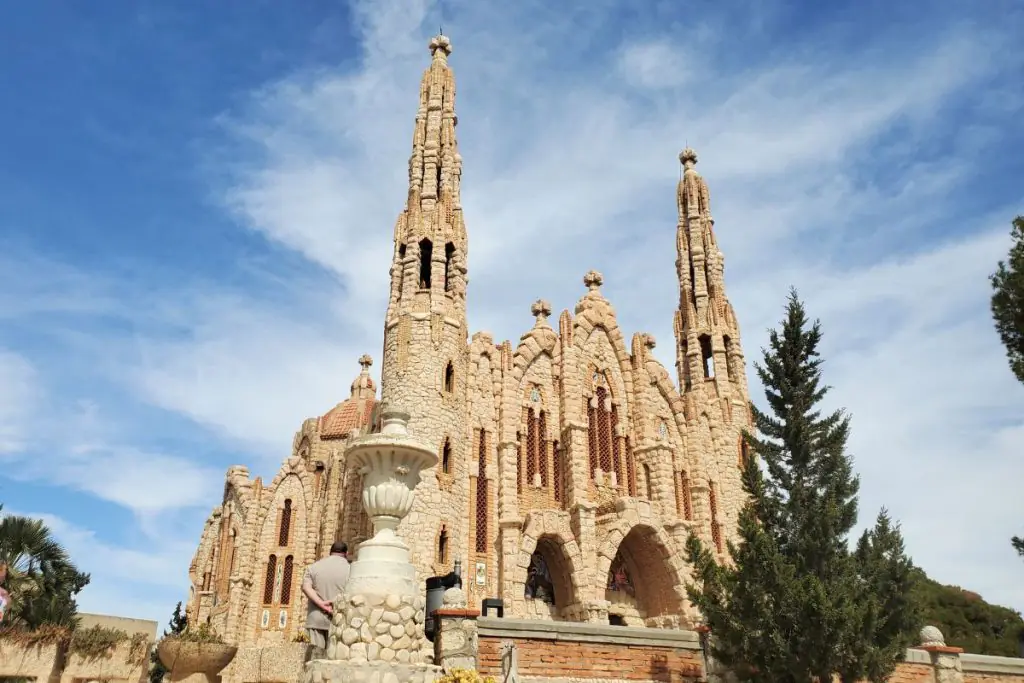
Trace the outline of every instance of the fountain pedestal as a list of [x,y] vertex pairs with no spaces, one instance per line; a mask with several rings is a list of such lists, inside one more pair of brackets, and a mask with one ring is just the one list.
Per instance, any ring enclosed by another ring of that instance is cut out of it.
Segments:
[[423,469],[436,465],[438,459],[432,448],[411,437],[407,430],[409,415],[396,410],[385,410],[382,431],[354,440],[344,456],[363,476],[362,504],[373,522],[374,536],[360,546],[344,592],[335,600],[325,659],[307,662],[304,672],[304,683],[430,683],[441,675],[440,667],[433,664],[432,644],[424,636],[425,599],[418,587],[408,545],[395,533],[399,523],[411,510],[416,487]]

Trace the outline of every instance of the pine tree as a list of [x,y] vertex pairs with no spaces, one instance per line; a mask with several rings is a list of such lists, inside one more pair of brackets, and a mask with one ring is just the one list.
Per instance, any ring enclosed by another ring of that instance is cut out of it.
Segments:
[[[1018,216],[1012,221],[1011,236],[1012,242],[1007,261],[1000,261],[994,274],[989,277],[994,291],[991,300],[991,309],[997,332],[1006,351],[1011,370],[1020,382],[1024,383],[1024,216]],[[1010,542],[1020,555],[1024,557],[1024,538],[1013,537]]]
[[[168,629],[164,630],[163,637],[170,635],[181,635],[187,628],[187,616],[182,609],[182,603],[178,601],[168,625]],[[150,683],[161,683],[168,671],[160,660],[156,648],[154,648],[151,654],[151,666],[149,674],[149,679]]]
[[751,406],[759,438],[747,432],[743,437],[756,457],[747,460],[742,477],[749,499],[739,515],[738,544],[729,543],[732,565],[719,565],[695,535],[688,540],[688,551],[698,583],[687,590],[712,631],[712,654],[742,680],[805,683],[812,678],[830,680],[833,673],[850,682],[868,675],[883,681],[905,648],[907,625],[916,626],[916,612],[908,593],[910,561],[904,555],[901,536],[883,512],[875,528],[863,536],[855,554],[847,543],[857,519],[858,480],[845,450],[851,420],[842,410],[823,416],[818,407],[829,389],[821,383],[820,323],[808,324],[803,305],[793,291],[780,330],[771,330],[762,365],[754,365],[764,386],[771,414]]
[[1024,216],[1018,216],[1012,221],[1011,237],[1013,242],[1009,252],[1007,261],[1000,261],[994,274],[989,277],[994,291],[991,300],[991,309],[997,331],[1006,350],[1011,369],[1020,382],[1024,382]]

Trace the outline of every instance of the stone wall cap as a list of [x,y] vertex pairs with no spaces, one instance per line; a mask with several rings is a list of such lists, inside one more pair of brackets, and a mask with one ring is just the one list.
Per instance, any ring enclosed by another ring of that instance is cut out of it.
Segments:
[[962,670],[966,672],[989,673],[1003,673],[1024,676],[1024,658],[997,656],[965,653],[960,656]]
[[927,652],[934,653],[957,654],[964,652],[963,648],[961,648],[943,645],[918,645],[915,649],[923,650]]
[[477,620],[480,637],[494,637],[604,643],[700,650],[700,639],[697,633],[687,630],[616,626],[583,622],[552,621],[529,619],[517,619],[494,617],[481,617]]
[[478,610],[465,608],[446,608],[442,607],[433,612],[434,616],[438,617],[461,618],[475,618],[479,617],[480,613]]

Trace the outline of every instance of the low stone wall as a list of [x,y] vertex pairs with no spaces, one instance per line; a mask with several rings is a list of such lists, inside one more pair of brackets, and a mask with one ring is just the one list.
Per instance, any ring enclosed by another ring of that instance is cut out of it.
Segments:
[[61,674],[61,682],[71,683],[77,679],[89,681],[96,680],[111,683],[116,681],[133,683],[147,680],[150,664],[151,641],[147,641],[141,651],[131,652],[131,642],[123,642],[115,646],[107,655],[87,658],[71,653],[67,655],[64,669]]
[[1024,683],[1024,659],[1018,658],[991,656],[963,653],[960,657],[964,683]]
[[[47,681],[54,672],[59,653],[59,645],[46,645],[24,646],[0,638],[0,677],[7,678],[27,678],[42,682]],[[61,674],[58,669],[55,675]]]
[[295,683],[300,680],[304,664],[307,658],[310,646],[306,643],[285,643],[280,645],[264,647],[240,647],[231,663],[221,673],[222,683]]
[[477,667],[482,674],[499,677],[502,669],[502,645],[506,642],[514,643],[518,672],[521,680],[543,682],[567,680],[577,681],[650,681],[667,682],[696,681],[703,678],[703,659],[698,635],[690,631],[612,626],[587,623],[489,618],[477,618],[478,650]]
[[26,678],[42,683],[51,682],[73,683],[77,680],[96,680],[111,683],[142,683],[148,676],[152,643],[147,640],[143,650],[133,651],[131,642],[127,641],[116,645],[105,655],[94,657],[84,657],[71,653],[61,656],[62,651],[66,652],[66,647],[55,644],[39,645],[24,645],[0,638],[0,678]]

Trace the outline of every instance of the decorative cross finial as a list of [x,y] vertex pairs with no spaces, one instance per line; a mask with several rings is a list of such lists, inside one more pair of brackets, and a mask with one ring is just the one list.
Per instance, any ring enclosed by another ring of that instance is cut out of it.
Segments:
[[439,34],[430,40],[429,47],[431,54],[436,58],[439,51],[446,57],[451,54],[452,50],[451,40],[443,34]]
[[550,316],[552,311],[550,303],[542,299],[539,299],[531,305],[531,314],[537,319],[537,324],[545,322],[548,316]]
[[587,286],[590,291],[597,291],[603,283],[603,277],[601,273],[595,270],[591,270],[586,273],[583,279],[583,283]]
[[366,373],[369,371],[369,367],[373,364],[373,359],[367,354],[365,354],[360,357],[358,361],[361,367],[363,372]]
[[686,169],[692,169],[697,162],[698,158],[696,151],[688,146],[680,153],[679,157],[680,161]]

